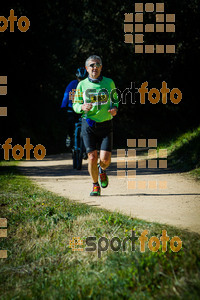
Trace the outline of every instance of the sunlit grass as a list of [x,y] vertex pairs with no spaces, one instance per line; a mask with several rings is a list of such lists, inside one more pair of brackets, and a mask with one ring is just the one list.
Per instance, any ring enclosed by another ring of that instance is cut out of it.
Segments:
[[[0,259],[0,291],[1,299],[114,299],[175,299],[198,299],[200,291],[200,260],[199,252],[200,240],[198,234],[190,233],[169,226],[151,223],[101,209],[74,202],[41,189],[25,177],[19,174],[12,165],[8,163],[0,168],[1,173],[0,180],[0,205],[1,210],[0,217],[7,218],[8,222],[8,237],[1,239],[0,249],[8,249],[8,259]],[[179,236],[183,243],[183,247],[179,252],[175,253],[170,249],[169,242],[167,252],[163,253],[161,247],[155,254],[149,250],[146,243],[145,253],[141,253],[138,238],[135,245],[135,251],[132,251],[131,241],[127,242],[126,251],[122,251],[122,247],[116,252],[111,249],[110,244],[107,251],[102,251],[99,259],[97,250],[92,252],[82,251],[72,251],[68,244],[73,237],[79,237],[83,242],[82,248],[86,248],[86,237],[92,236],[96,238],[97,249],[100,236],[104,236],[110,241],[114,236],[119,237],[121,241],[126,237],[130,237],[132,229],[139,238],[144,229],[148,230],[148,239],[152,236],[160,237],[164,228],[171,240],[172,236]]]
[[200,179],[200,127],[197,128],[197,129],[190,131],[187,132],[167,141],[166,142],[159,145],[159,148],[166,148],[168,151],[168,163],[169,167],[182,171],[190,171],[191,176],[193,174],[196,179]]

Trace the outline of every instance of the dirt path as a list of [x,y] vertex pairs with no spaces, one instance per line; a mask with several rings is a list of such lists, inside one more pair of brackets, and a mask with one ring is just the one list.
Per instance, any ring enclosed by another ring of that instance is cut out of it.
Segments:
[[111,164],[107,172],[109,179],[109,185],[106,189],[102,189],[102,197],[90,197],[89,194],[91,190],[91,180],[88,174],[87,167],[87,161],[83,161],[83,167],[81,171],[73,170],[72,165],[71,154],[66,154],[54,155],[45,157],[41,162],[34,159],[30,161],[24,161],[20,163],[19,168],[22,172],[40,185],[48,190],[73,200],[108,209],[111,211],[118,211],[126,214],[130,216],[140,218],[149,221],[158,222],[162,224],[168,224],[199,233],[200,233],[200,184],[182,174],[177,173],[173,173],[168,170],[164,171],[160,169],[137,169],[136,181],[163,181],[167,182],[167,188],[163,189],[152,189],[148,188],[144,189],[127,189],[127,179],[118,179],[117,172],[116,153],[114,153]]

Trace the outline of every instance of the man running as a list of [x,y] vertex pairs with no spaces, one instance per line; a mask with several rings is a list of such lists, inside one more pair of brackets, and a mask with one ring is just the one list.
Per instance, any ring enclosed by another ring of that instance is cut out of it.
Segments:
[[[80,82],[77,87],[73,105],[73,108],[76,113],[82,114],[82,134],[87,154],[88,152],[88,170],[93,182],[93,189],[89,196],[100,196],[101,192],[101,187],[105,189],[108,185],[108,177],[105,171],[111,162],[111,153],[113,145],[113,125],[112,118],[117,114],[118,106],[118,99],[114,83],[112,79],[101,76],[102,65],[102,61],[100,57],[92,54],[85,62],[85,67],[88,73],[88,78]],[[98,165],[98,155],[97,150],[100,149],[100,161]]]

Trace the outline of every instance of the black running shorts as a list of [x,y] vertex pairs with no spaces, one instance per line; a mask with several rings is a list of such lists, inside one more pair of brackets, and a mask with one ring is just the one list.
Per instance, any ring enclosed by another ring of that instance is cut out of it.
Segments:
[[82,131],[81,129],[83,139],[87,153],[91,152],[95,150],[103,150],[111,152],[113,147],[113,121],[111,120],[99,123],[100,122],[96,122],[92,127],[90,126],[89,125],[85,119],[82,119]]

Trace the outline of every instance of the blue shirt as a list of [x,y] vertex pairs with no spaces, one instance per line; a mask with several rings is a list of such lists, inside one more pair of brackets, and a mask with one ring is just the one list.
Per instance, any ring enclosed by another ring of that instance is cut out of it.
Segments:
[[[71,90],[76,89],[77,86],[79,82],[78,80],[74,80],[70,82],[66,88],[62,102],[61,107],[61,108],[65,107],[72,108],[72,100],[69,99],[69,95],[70,97],[69,93],[74,91]],[[75,93],[74,94],[75,96]]]

